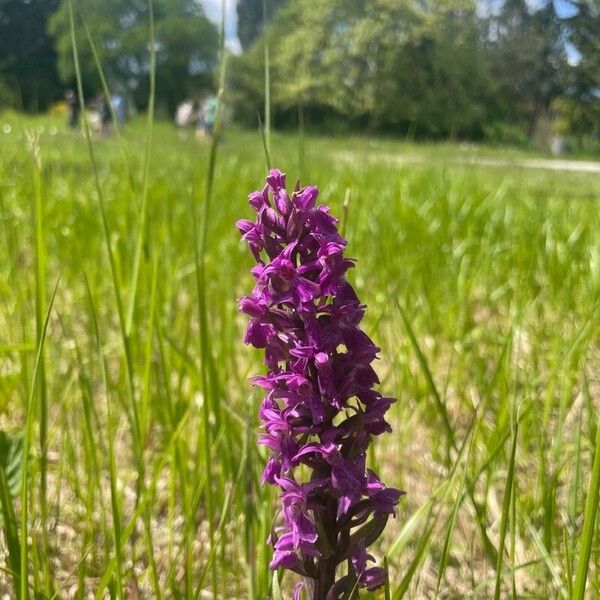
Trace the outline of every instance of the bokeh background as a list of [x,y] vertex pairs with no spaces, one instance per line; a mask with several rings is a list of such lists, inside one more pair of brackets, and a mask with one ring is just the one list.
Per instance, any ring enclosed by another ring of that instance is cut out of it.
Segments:
[[[320,130],[386,132],[418,139],[468,139],[565,151],[598,151],[600,67],[599,8],[596,0],[442,0],[424,3],[411,0],[293,0],[231,0],[224,6],[226,45],[232,55],[226,91],[234,120],[255,127],[264,96],[264,38],[269,43],[272,86],[270,98],[273,117],[279,126],[294,126],[301,106],[307,124]],[[63,98],[65,88],[76,88],[67,2],[56,0],[4,0],[0,6],[0,106],[33,112],[45,112]],[[179,102],[214,88],[222,4],[214,0],[157,0],[154,4],[156,59],[156,115],[172,117]],[[148,57],[148,4],[129,0],[79,1],[75,7],[84,89],[90,97],[103,89],[84,27],[89,27],[110,90],[125,95],[133,112],[147,109],[151,66]]]

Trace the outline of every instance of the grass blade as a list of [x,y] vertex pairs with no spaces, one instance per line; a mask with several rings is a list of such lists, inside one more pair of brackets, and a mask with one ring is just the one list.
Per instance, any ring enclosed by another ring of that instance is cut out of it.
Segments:
[[92,317],[97,352],[101,367],[102,379],[104,389],[107,414],[108,451],[110,484],[110,491],[116,566],[116,575],[115,579],[117,600],[123,600],[124,596],[122,582],[123,565],[122,546],[122,528],[120,510],[120,499],[117,486],[117,472],[114,448],[114,431],[112,423],[112,415],[108,385],[105,360],[101,341],[96,309],[94,303],[87,276],[85,279],[90,313]]
[[573,596],[568,593],[562,581],[561,582],[560,572],[557,567],[544,544],[539,534],[535,529],[530,519],[525,515],[524,517],[525,523],[537,549],[541,556],[548,570],[557,589],[563,598],[570,598]]
[[[204,470],[209,471],[212,465],[210,413],[212,406],[216,419],[217,428],[221,422],[218,411],[217,392],[218,388],[217,373],[213,363],[211,343],[208,330],[209,324],[206,299],[206,248],[218,148],[220,141],[223,113],[222,103],[224,90],[226,70],[225,33],[225,17],[226,13],[225,0],[222,0],[222,15],[221,24],[219,84],[216,115],[207,168],[205,195],[202,210],[202,218],[199,236],[197,229],[196,210],[193,211],[194,236],[196,241],[194,245],[195,259],[195,276],[198,302],[199,336],[201,363],[202,389],[204,396],[202,412],[202,431],[200,432],[196,457],[196,468],[201,469],[201,457],[204,461]],[[206,485],[207,518],[209,527],[210,548],[209,558],[214,551],[215,536],[214,511],[214,503],[212,485]],[[217,563],[211,559],[211,578],[213,594],[217,598]],[[188,589],[188,594],[192,591]]]
[[[442,579],[447,566],[450,553],[451,543],[459,509],[462,503],[468,471],[467,465],[465,466],[459,489],[457,493],[448,524],[441,557],[436,588],[436,597],[438,597]],[[468,455],[471,455],[475,438],[472,434]]]
[[496,578],[495,585],[494,600],[499,600],[501,591],[501,579],[504,550],[512,498],[514,492],[515,466],[515,461],[518,435],[519,421],[517,417],[514,424],[507,476],[505,486],[501,516],[497,564],[496,565]]
[[262,0],[263,22],[264,59],[264,117],[265,121],[264,126],[264,144],[267,157],[270,157],[271,145],[271,119],[270,96],[270,70],[269,49],[268,36],[266,31],[268,18],[268,0]]
[[305,134],[304,113],[302,105],[298,105],[298,177],[300,181],[305,183],[309,182],[310,178],[307,156],[307,152]]
[[[116,257],[111,244],[111,234],[105,206],[104,197],[100,181],[97,164],[88,121],[84,118],[84,131],[88,153],[94,176],[94,181],[100,209],[105,244],[109,260],[112,282],[116,301],[119,325],[124,354],[129,404],[126,409],[133,440],[134,453],[137,462],[138,476],[136,484],[136,502],[138,502],[141,495],[144,482],[144,467],[142,457],[140,422],[134,391],[133,370],[129,335],[127,334],[125,314],[118,274]],[[81,114],[85,114],[85,104],[83,90],[83,85],[75,29],[75,24],[73,0],[68,0],[70,30],[74,64]]]
[[[35,240],[36,284],[35,306],[36,322],[36,337],[38,346],[43,327],[44,317],[46,310],[46,267],[45,226],[45,209],[42,188],[42,169],[41,152],[38,138],[32,134],[29,139],[33,158],[34,207]],[[39,441],[40,495],[40,512],[42,528],[42,557],[44,564],[44,590],[46,594],[50,594],[50,585],[48,531],[47,470],[48,400],[45,358],[43,350],[40,357],[38,395]]]
[[393,600],[401,600],[405,595],[408,589],[416,571],[429,545],[429,541],[436,525],[439,514],[439,509],[436,514],[433,514],[433,507],[428,516],[428,526],[420,539],[414,556],[401,581],[400,584],[393,594]]
[[384,568],[385,572],[384,593],[384,600],[391,600],[391,593],[389,577],[389,569],[388,560],[387,556],[384,556]]
[[[93,38],[83,11],[79,10],[78,15],[85,32],[92,54],[96,69],[99,76],[103,92],[106,98],[110,99],[111,95],[96,44]],[[132,190],[134,189],[134,179],[132,171],[125,148],[122,133],[114,106],[112,102],[108,102],[108,107],[111,114],[112,122],[118,143],[121,156],[124,163],[127,167],[130,185]]]
[[[438,487],[436,491],[429,497],[430,507],[428,517],[429,525],[420,539],[414,556],[398,588],[394,591],[393,600],[400,600],[407,592],[413,577],[429,545],[429,541],[433,532],[440,514],[446,498],[452,486],[462,460],[466,448],[468,448],[465,459],[463,480],[466,480],[466,474],[468,465],[473,447],[473,442],[472,438],[477,420],[477,414],[475,414],[472,419],[464,439],[458,451],[457,457],[444,483]],[[440,494],[441,498],[438,503],[439,507],[434,516],[434,502]],[[394,551],[398,550],[397,544],[395,544]],[[387,557],[391,554],[388,550]],[[467,443],[471,437],[471,443]]]
[[596,440],[592,471],[589,482],[585,507],[583,527],[580,544],[580,549],[578,557],[572,596],[574,600],[583,600],[585,596],[586,584],[593,543],[600,491],[600,435],[596,434]]
[[60,277],[56,283],[47,309],[37,345],[35,365],[33,375],[33,383],[30,389],[30,394],[27,405],[26,421],[24,431],[21,494],[21,502],[20,545],[21,552],[20,575],[20,585],[19,596],[20,600],[28,600],[28,564],[29,560],[28,547],[28,464],[28,459],[31,442],[34,418],[33,409],[35,396],[39,385],[40,369],[49,320],[60,281]]
[[273,571],[272,590],[272,596],[273,600],[283,600],[283,597],[280,586],[279,581],[278,571]]
[[444,482],[435,489],[421,506],[411,516],[404,525],[400,533],[395,540],[390,546],[386,554],[387,559],[392,557],[404,548],[417,529],[418,525],[425,515],[431,512],[434,503],[442,496],[441,504],[454,480],[470,435],[472,434],[476,422],[475,417],[472,420],[463,442],[460,448],[456,459]]
[[[14,491],[11,492],[11,486],[9,482],[8,466],[9,448],[9,441],[7,436],[2,431],[2,437],[6,442],[6,456],[1,457],[3,463],[0,467],[0,505],[2,509],[2,526],[5,542],[8,552],[8,558],[7,562],[13,579],[13,585],[16,598],[18,597],[20,588],[20,572],[21,556],[19,536],[17,525],[17,521],[12,498]],[[25,460],[23,458],[21,445],[21,461]],[[22,463],[20,467],[22,470]]]
[[139,277],[141,258],[147,226],[148,200],[149,176],[155,104],[156,72],[156,44],[154,22],[154,11],[153,0],[148,0],[150,47],[150,86],[148,102],[145,148],[143,174],[142,197],[141,211],[137,241],[135,251],[132,280],[129,293],[129,303],[125,329],[127,336],[131,335]]
[[395,297],[395,303],[399,311],[404,328],[408,336],[422,371],[434,400],[436,408],[441,418],[447,440],[447,446],[448,456],[450,448],[455,446],[455,438],[453,429],[451,425],[447,409],[437,389],[430,369],[426,357],[421,349],[406,313],[399,300]]
[[262,120],[259,113],[257,116],[258,120],[259,130],[259,135],[260,135],[266,162],[266,166],[267,170],[270,170],[272,164],[271,160],[269,147],[267,142],[263,125]]

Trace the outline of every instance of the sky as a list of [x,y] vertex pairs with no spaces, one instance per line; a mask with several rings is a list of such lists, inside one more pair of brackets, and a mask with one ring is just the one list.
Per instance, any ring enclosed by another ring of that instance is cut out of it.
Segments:
[[557,15],[561,18],[566,18],[574,16],[578,10],[574,7],[573,3],[566,0],[555,0],[554,4]]
[[[237,53],[241,52],[241,48],[239,40],[237,36],[237,14],[236,12],[237,0],[226,0],[226,15],[225,19],[226,23],[226,43],[228,48],[233,52]],[[200,0],[208,17],[215,23],[220,23],[222,12],[222,0]]]
[[[567,18],[576,14],[577,10],[571,0],[553,0],[555,11],[559,18]],[[478,12],[483,15],[487,15],[495,13],[504,4],[504,0],[479,0],[478,5]],[[526,0],[529,8],[534,9],[538,8],[545,3],[541,0]],[[214,1],[218,2],[221,0],[216,0]]]

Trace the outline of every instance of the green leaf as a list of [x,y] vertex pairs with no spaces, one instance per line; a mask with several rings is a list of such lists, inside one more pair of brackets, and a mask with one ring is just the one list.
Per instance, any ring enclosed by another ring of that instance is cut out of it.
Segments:
[[273,600],[283,600],[283,598],[279,582],[278,570],[273,572],[272,589],[272,596]]
[[496,579],[494,596],[495,600],[500,600],[501,590],[503,554],[508,523],[511,500],[515,485],[515,463],[518,435],[518,428],[519,420],[516,418],[513,434],[508,469],[505,486],[502,509],[499,537],[498,556],[496,568]]
[[371,545],[374,541],[378,539],[384,529],[388,519],[388,515],[378,517],[374,517],[350,536],[348,548],[344,551],[340,559],[341,560],[352,554],[353,549],[361,542],[367,547]]
[[385,575],[384,590],[384,596],[385,600],[391,600],[391,593],[389,577],[389,568],[387,556],[384,556],[384,568],[386,576]]
[[0,431],[0,467],[5,472],[7,485],[11,496],[17,496],[21,488],[21,483],[23,452],[23,434],[19,433],[12,436],[7,435],[4,431]]
[[580,549],[576,571],[575,582],[573,588],[573,599],[581,600],[585,597],[586,583],[588,574],[590,559],[592,555],[592,545],[595,531],[595,527],[600,491],[600,435],[597,435],[593,463],[592,471],[589,482],[585,508],[583,528],[580,545]]
[[23,453],[23,436],[21,433],[11,436],[0,430],[0,503],[1,507],[0,518],[0,527],[2,527],[8,551],[8,567],[13,575],[15,590],[19,590],[19,577],[21,556],[19,536],[16,517],[12,498],[18,495],[21,489]]

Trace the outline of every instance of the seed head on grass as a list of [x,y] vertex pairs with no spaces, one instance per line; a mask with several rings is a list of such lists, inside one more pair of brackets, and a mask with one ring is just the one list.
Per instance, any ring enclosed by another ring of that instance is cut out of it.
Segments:
[[281,520],[269,539],[275,549],[271,569],[286,568],[299,574],[305,579],[297,585],[297,594],[304,583],[312,600],[332,600],[361,587],[372,591],[385,584],[385,570],[368,565],[373,559],[366,550],[380,535],[402,492],[385,486],[374,472],[366,467],[366,453],[372,438],[392,429],[383,417],[395,399],[383,396],[373,388],[379,381],[371,365],[379,350],[359,326],[365,310],[345,275],[354,262],[344,256],[346,242],[327,206],[316,206],[317,187],[296,187],[290,196],[285,188],[285,175],[274,168],[269,173],[264,190],[251,193],[248,200],[257,213],[256,221],[241,220],[236,224],[258,264],[251,270],[257,283],[252,293],[240,300],[240,309],[250,317],[244,342],[265,350],[266,375],[253,378],[253,382],[267,392],[259,413],[264,432],[259,442],[272,450],[264,471],[263,482],[281,487]]

